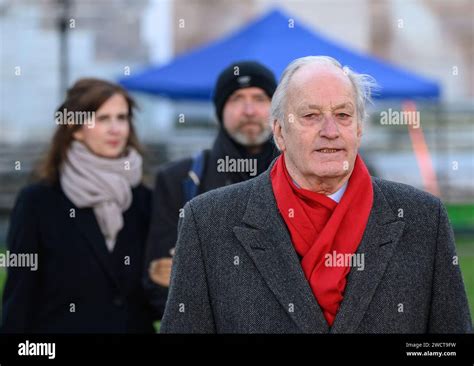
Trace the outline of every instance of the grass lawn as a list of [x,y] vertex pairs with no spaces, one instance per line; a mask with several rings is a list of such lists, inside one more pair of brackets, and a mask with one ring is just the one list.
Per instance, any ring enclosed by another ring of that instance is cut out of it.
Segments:
[[474,256],[464,257],[460,257],[460,264],[465,285],[469,303],[470,307],[471,317],[473,317],[473,325],[474,323]]
[[471,316],[474,324],[474,238],[459,237],[456,239],[457,245],[457,253],[459,257],[459,261],[467,294],[470,307]]
[[474,228],[474,204],[447,204],[446,207],[451,224],[456,228]]

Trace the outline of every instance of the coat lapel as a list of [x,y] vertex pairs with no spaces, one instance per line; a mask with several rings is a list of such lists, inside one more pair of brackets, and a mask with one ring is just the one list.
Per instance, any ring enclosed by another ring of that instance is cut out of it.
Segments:
[[75,207],[71,201],[69,207],[74,207],[76,211],[76,217],[73,219],[78,229],[85,238],[88,244],[98,259],[105,272],[116,286],[116,287],[120,289],[120,284],[117,278],[113,267],[111,254],[108,252],[103,234],[101,232],[92,209],[84,208],[80,209]]
[[364,270],[359,271],[354,266],[349,273],[343,301],[330,332],[333,333],[355,333],[372,299],[378,285],[381,280],[396,246],[403,232],[404,222],[397,219],[390,207],[378,185],[373,180],[374,200],[373,207],[371,211],[364,235],[356,253],[364,255],[365,266]]
[[256,179],[252,187],[246,211],[240,226],[233,227],[234,233],[253,261],[258,270],[273,293],[285,311],[303,333],[327,333],[330,329],[303,273],[299,260],[291,242],[289,234],[277,208],[269,175],[271,167]]
[[[348,276],[344,298],[332,328],[329,327],[305,277],[299,260],[291,242],[289,234],[277,208],[269,176],[270,168],[256,179],[251,189],[250,196],[242,224],[233,228],[236,236],[254,262],[260,273],[284,309],[303,333],[355,333],[365,314],[403,232],[404,224],[393,212],[378,185],[373,180],[374,202],[363,238],[357,250],[357,254],[364,254],[365,269],[360,271],[353,267]],[[289,311],[290,304],[294,304],[294,312]]]

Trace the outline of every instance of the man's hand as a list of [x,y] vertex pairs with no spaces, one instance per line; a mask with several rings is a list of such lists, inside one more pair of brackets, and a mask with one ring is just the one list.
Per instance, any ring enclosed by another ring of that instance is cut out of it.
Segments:
[[165,287],[169,287],[170,283],[171,270],[172,266],[172,258],[162,258],[154,260],[150,263],[149,271],[149,275],[153,282],[161,286]]

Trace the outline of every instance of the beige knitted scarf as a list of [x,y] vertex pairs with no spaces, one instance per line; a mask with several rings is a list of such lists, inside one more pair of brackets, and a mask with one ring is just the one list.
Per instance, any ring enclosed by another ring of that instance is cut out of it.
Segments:
[[82,143],[75,140],[68,151],[66,160],[60,170],[60,180],[61,186],[67,197],[79,208],[92,207],[109,251],[113,251],[118,233],[123,226],[123,212],[129,208],[132,202],[132,196],[131,187],[137,186],[140,182],[142,177],[142,158],[135,149],[128,147],[127,152],[124,156],[114,159],[100,157],[94,154]]

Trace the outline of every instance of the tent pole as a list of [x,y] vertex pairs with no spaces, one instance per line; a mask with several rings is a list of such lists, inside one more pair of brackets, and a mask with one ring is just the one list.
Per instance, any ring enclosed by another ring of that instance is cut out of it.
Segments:
[[402,103],[403,115],[409,118],[407,125],[414,153],[417,160],[421,175],[423,184],[425,190],[439,197],[440,195],[437,179],[428,147],[426,143],[423,131],[421,127],[421,119],[419,120],[420,124],[417,128],[413,122],[414,116],[417,111],[417,105],[412,101],[406,101]]

